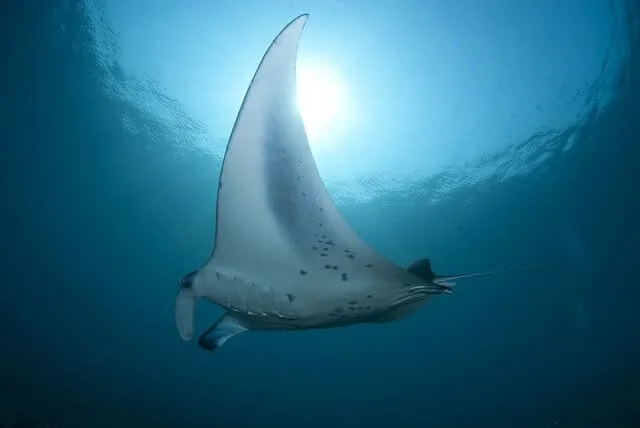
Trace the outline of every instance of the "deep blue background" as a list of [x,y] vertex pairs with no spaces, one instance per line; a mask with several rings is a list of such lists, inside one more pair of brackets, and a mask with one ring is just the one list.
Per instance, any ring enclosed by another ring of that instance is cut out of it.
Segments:
[[[624,8],[624,54],[611,88],[611,101],[591,113],[550,139],[541,134],[463,167],[443,170],[423,179],[392,185],[364,176],[358,183],[370,190],[368,198],[350,202],[344,184],[330,188],[346,217],[369,243],[403,265],[419,257],[432,257],[436,271],[473,270],[525,264],[548,267],[553,273],[514,274],[460,284],[457,294],[432,300],[418,313],[397,323],[298,333],[257,333],[236,338],[212,355],[179,340],[173,324],[173,306],[178,278],[200,264],[211,247],[213,200],[220,158],[174,144],[174,140],[216,139],[221,132],[205,130],[168,99],[160,113],[113,94],[105,82],[114,76],[131,79],[116,63],[102,64],[87,11],[80,2],[27,1],[3,3],[0,16],[2,62],[0,68],[0,265],[3,276],[0,309],[0,424],[28,415],[41,423],[56,422],[62,427],[160,426],[395,427],[537,427],[640,426],[640,324],[638,274],[640,199],[637,192],[640,125],[640,16],[634,2]],[[506,178],[499,168],[525,168],[516,152],[548,153],[530,172]],[[487,178],[451,188],[473,169],[494,171]],[[210,324],[218,312],[204,303],[198,315],[199,329]],[[162,99],[163,91],[148,82],[137,89]],[[174,116],[179,130],[162,120],[165,115]],[[125,115],[136,131],[122,123]],[[424,195],[442,194],[437,200]]]

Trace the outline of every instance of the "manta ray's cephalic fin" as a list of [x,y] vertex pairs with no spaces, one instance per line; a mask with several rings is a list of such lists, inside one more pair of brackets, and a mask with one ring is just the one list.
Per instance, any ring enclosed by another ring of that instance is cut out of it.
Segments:
[[201,335],[198,340],[198,345],[203,349],[209,351],[213,351],[224,344],[230,338],[248,330],[240,324],[237,319],[227,313],[222,316],[219,320],[203,333]]

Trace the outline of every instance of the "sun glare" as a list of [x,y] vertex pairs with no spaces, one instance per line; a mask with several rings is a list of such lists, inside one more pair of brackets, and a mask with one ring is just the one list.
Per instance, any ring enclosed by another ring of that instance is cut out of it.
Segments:
[[344,90],[339,78],[335,72],[328,67],[308,64],[301,64],[297,71],[298,105],[305,124],[305,128],[311,144],[323,141],[330,129],[335,126],[340,118],[344,101]]

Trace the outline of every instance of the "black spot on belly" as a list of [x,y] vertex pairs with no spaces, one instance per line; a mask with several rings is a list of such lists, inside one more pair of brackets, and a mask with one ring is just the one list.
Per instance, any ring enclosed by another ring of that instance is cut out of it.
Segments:
[[324,267],[326,268],[324,269],[331,269],[332,266],[328,264],[327,263]]
[[353,259],[355,258],[354,254],[349,253],[347,256],[348,258]]
[[333,265],[332,268],[334,270],[338,270],[338,266],[337,265]]
[[369,294],[370,295],[365,296],[370,299],[373,298],[373,295]]
[[292,294],[287,294],[287,299],[288,297],[289,302],[293,302],[295,300],[295,296]]
[[327,257],[328,256],[327,253],[321,253],[320,255],[323,257]]
[[303,270],[301,270],[299,271],[300,275],[307,275],[307,271]]
[[324,247],[323,250],[324,251],[329,251],[328,247]]
[[342,273],[341,276],[342,281],[347,281],[348,279],[348,277],[346,273]]

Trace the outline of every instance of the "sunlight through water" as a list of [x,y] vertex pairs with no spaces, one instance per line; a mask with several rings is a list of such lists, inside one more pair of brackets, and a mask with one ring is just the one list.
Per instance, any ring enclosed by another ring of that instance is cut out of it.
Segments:
[[325,65],[314,63],[300,63],[297,72],[298,98],[298,104],[311,145],[316,147],[329,145],[331,131],[344,124],[339,123],[344,117],[345,95],[344,85],[336,71]]

